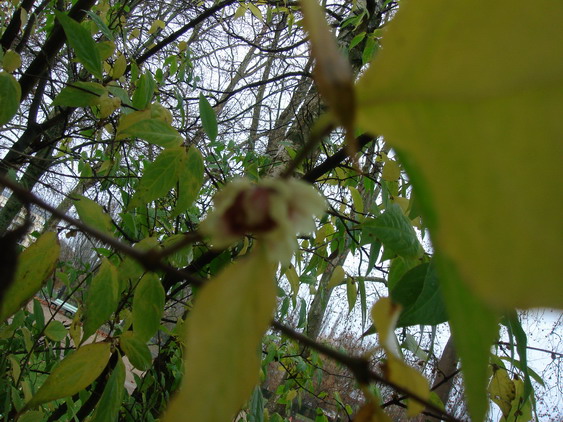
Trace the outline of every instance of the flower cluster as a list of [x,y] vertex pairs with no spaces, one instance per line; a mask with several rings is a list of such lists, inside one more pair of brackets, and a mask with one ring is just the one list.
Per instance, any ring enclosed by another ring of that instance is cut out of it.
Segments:
[[297,247],[296,234],[313,232],[315,228],[313,217],[322,214],[326,209],[326,201],[312,186],[298,180],[265,179],[255,184],[247,180],[238,179],[225,186],[214,198],[214,208],[200,226],[202,234],[210,237],[213,246],[220,248],[228,246],[245,234],[250,234],[266,242],[270,258],[288,263]]

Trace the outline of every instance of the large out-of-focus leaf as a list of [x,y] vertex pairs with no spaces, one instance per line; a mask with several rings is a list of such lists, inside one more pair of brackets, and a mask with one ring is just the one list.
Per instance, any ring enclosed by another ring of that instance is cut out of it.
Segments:
[[[441,0],[405,1],[382,39],[384,47],[358,85],[359,113],[358,123],[362,128],[386,136],[386,141],[396,149],[413,183],[435,246],[455,264],[461,277],[479,296],[495,306],[506,307],[563,306],[563,284],[561,280],[561,256],[563,233],[563,200],[547,201],[559,190],[563,175],[563,120],[560,113],[563,108],[563,3],[546,0],[535,2],[533,8],[515,7],[511,0],[460,2]],[[479,22],[478,30],[466,22]]]
[[59,256],[60,248],[56,234],[52,232],[46,232],[38,240],[19,255],[15,276],[13,281],[4,293],[0,307],[0,322],[4,321],[10,316],[19,310],[41,287],[46,279],[55,270],[57,261]]
[[133,329],[137,337],[141,340],[146,342],[155,334],[160,325],[160,320],[164,311],[165,297],[165,292],[158,276],[154,273],[146,273],[140,281],[135,290],[132,309]]
[[10,121],[17,111],[18,109],[21,97],[21,89],[19,84],[15,78],[10,74],[6,72],[0,72],[0,126]]
[[385,247],[388,248],[400,256],[410,258],[415,258],[421,256],[423,251],[415,232],[409,220],[403,213],[398,205],[395,204],[388,207],[384,213],[377,217],[372,219],[366,219],[362,225],[362,239],[369,239],[373,243],[376,239],[382,242]]
[[186,156],[185,147],[180,147],[168,148],[161,152],[154,162],[148,164],[133,196],[129,205],[130,209],[143,205],[160,197],[168,193],[175,184],[178,179],[179,174],[185,164]]
[[22,410],[31,409],[43,403],[70,396],[82,390],[92,383],[103,371],[109,361],[111,345],[110,343],[96,343],[83,346],[63,359],[60,363],[49,376],[37,392],[25,406]]
[[185,374],[180,390],[165,413],[163,421],[167,422],[180,420],[201,421],[230,421],[249,398],[253,389],[259,380],[260,359],[258,354],[261,339],[272,317],[275,305],[276,289],[274,278],[276,266],[268,258],[261,245],[255,245],[251,254],[228,266],[216,277],[208,282],[202,289],[186,322],[187,328],[185,367]]
[[104,258],[101,265],[88,290],[85,303],[83,333],[83,341],[96,332],[99,327],[108,320],[117,307],[119,298],[119,282],[117,269],[108,260]]
[[447,316],[445,310],[444,303],[439,290],[438,281],[433,264],[426,263],[418,266],[408,271],[390,291],[391,296],[394,301],[402,305],[403,310],[397,323],[398,327],[417,325],[435,325],[447,321]]
[[124,389],[125,377],[125,366],[120,356],[116,365],[111,374],[105,387],[102,395],[90,422],[114,422],[117,418],[121,406]]
[[64,30],[68,44],[74,51],[78,60],[84,65],[84,68],[97,78],[102,80],[102,63],[100,55],[95,42],[87,29],[81,26],[78,22],[59,11],[55,10],[57,18]]
[[172,216],[174,217],[184,212],[189,208],[196,198],[203,184],[204,178],[204,162],[200,151],[194,146],[190,146],[186,157],[185,164],[179,169],[178,176],[178,198]]

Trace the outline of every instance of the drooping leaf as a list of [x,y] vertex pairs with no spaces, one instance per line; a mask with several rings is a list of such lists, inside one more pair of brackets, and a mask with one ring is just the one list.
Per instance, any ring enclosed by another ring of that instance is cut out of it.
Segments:
[[[411,179],[431,233],[434,246],[456,265],[463,280],[482,298],[495,307],[563,307],[560,256],[563,227],[563,201],[557,201],[546,207],[545,200],[559,190],[563,174],[560,158],[563,152],[563,120],[560,115],[563,104],[563,45],[560,41],[563,37],[563,3],[544,0],[534,4],[533,11],[515,7],[511,0],[467,2],[458,2],[426,0],[409,2],[402,6],[384,36],[384,48],[358,85],[359,111],[358,123],[362,128],[385,136],[386,140],[397,152]],[[530,274],[542,275],[530,289]],[[465,23],[479,20],[478,32]],[[484,153],[481,157],[471,156],[470,151]]]
[[506,419],[512,407],[512,402],[516,395],[516,390],[514,382],[509,377],[505,368],[496,368],[489,385],[488,390],[491,400],[501,408],[501,412]]
[[527,360],[527,337],[526,333],[523,329],[516,311],[511,311],[506,318],[506,324],[509,331],[516,338],[516,347],[520,360],[520,368],[524,375],[524,390],[523,399],[527,400],[530,396],[532,392],[532,388]]
[[426,263],[418,266],[408,271],[390,291],[390,295],[394,301],[402,305],[403,310],[397,323],[398,327],[417,325],[436,325],[446,321],[447,317],[443,300],[440,293],[438,281],[433,264]]
[[350,313],[354,307],[357,300],[357,292],[358,294],[356,283],[350,278],[347,282],[346,286],[347,288],[346,293],[347,291],[347,299],[349,310]]
[[74,203],[76,210],[78,213],[81,220],[88,225],[106,233],[111,233],[113,228],[111,217],[106,213],[104,212],[102,207],[99,203],[81,195],[80,194]]
[[119,296],[119,283],[117,269],[107,259],[103,258],[102,263],[88,290],[85,302],[84,316],[83,335],[82,342],[94,334],[98,328],[107,321],[116,309],[118,304]]
[[19,84],[15,78],[10,74],[6,72],[0,72],[0,126],[8,123],[18,110],[21,97],[21,89]]
[[51,340],[56,342],[60,342],[67,336],[68,332],[64,325],[59,321],[53,320],[46,326],[44,332],[47,337]]
[[72,395],[82,390],[92,383],[102,373],[108,362],[110,357],[111,343],[95,343],[83,346],[67,356],[55,368],[37,392],[25,406],[22,411],[34,408],[39,405],[50,401],[67,397]]
[[186,152],[183,146],[164,149],[153,162],[148,164],[133,196],[128,208],[131,209],[145,204],[167,194],[175,184],[185,164],[186,158]]
[[93,12],[89,10],[85,12],[87,13],[87,14],[92,20],[96,25],[101,32],[111,41],[115,41],[115,39],[110,29],[109,28],[98,15]]
[[408,258],[416,258],[421,256],[423,252],[422,246],[420,244],[410,221],[403,213],[398,205],[394,204],[388,207],[384,213],[377,217],[372,219],[366,219],[362,226],[362,236],[373,239],[372,241],[379,240],[388,248],[400,256]]
[[83,64],[84,68],[97,78],[102,80],[102,67],[100,54],[92,37],[87,29],[81,26],[78,22],[59,11],[55,10],[55,15],[62,26],[66,36],[67,42],[74,51],[78,60]]
[[15,276],[13,281],[4,293],[0,307],[0,321],[4,321],[9,317],[16,312],[40,289],[44,282],[55,270],[60,251],[60,248],[56,233],[48,232],[42,235],[38,240],[19,255],[17,265]]
[[165,298],[165,292],[159,277],[154,273],[147,273],[141,279],[135,290],[133,301],[132,309],[133,329],[136,336],[142,341],[147,341],[155,334],[159,327],[161,318],[164,310]]
[[105,387],[99,402],[92,416],[91,422],[116,422],[122,402],[125,379],[125,366],[120,356],[116,365],[111,374]]
[[290,264],[290,265],[285,272],[285,276],[286,276],[289,282],[291,289],[292,293],[292,297],[294,301],[297,297],[299,290],[300,282],[299,277],[296,271],[294,266]]
[[[172,400],[163,418],[164,422],[183,420],[201,420],[230,421],[249,398],[253,389],[259,380],[260,361],[258,351],[262,336],[270,322],[274,311],[276,291],[274,280],[276,265],[270,262],[262,245],[256,244],[250,254],[225,268],[218,276],[206,283],[199,294],[194,307],[187,319],[187,329],[185,367],[186,373],[179,392]],[[221,404],[217,405],[217,398],[221,399]]]
[[249,406],[249,417],[248,422],[264,422],[264,399],[261,390],[260,386],[256,386],[252,395]]
[[216,139],[218,134],[218,129],[217,118],[215,112],[211,106],[206,98],[200,93],[199,100],[199,110],[203,128],[209,138],[213,143]]
[[183,141],[182,136],[171,126],[163,120],[152,118],[148,118],[139,120],[122,130],[118,129],[117,139],[123,139],[133,137],[142,139],[152,144],[161,146],[165,148],[177,147],[181,145]]
[[200,151],[194,146],[190,146],[187,153],[184,166],[179,169],[178,180],[178,199],[175,207],[172,213],[172,218],[186,211],[192,204],[197,197],[203,184],[204,178],[204,162]]
[[119,337],[120,341],[120,346],[132,365],[136,368],[142,371],[145,371],[149,369],[152,363],[152,356],[146,342],[137,337],[133,331],[127,331]]
[[101,96],[107,93],[107,89],[101,84],[93,82],[85,82],[77,81],[63,88],[59,94],[55,98],[52,104],[54,106],[83,107],[98,105]]
[[330,289],[335,287],[341,284],[344,280],[346,276],[346,274],[342,266],[338,265],[334,269],[332,274],[329,280],[327,288]]

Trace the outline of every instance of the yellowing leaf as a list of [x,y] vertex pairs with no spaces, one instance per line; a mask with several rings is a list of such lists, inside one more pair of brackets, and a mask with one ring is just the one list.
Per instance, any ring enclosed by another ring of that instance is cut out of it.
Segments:
[[372,401],[369,401],[361,407],[357,413],[354,418],[354,422],[392,422],[391,418],[381,409],[381,407]]
[[299,289],[300,282],[299,277],[293,265],[290,265],[285,272],[285,274],[290,284],[292,292],[292,297],[295,299],[297,296]]
[[356,105],[353,84],[353,75],[350,65],[339,49],[336,40],[325,19],[323,10],[316,0],[303,0],[301,4],[304,17],[304,26],[308,32],[311,44],[312,54],[316,61],[314,72],[315,81],[319,91],[335,116],[344,127],[349,135],[352,135],[352,127],[355,116]]
[[379,335],[379,341],[382,346],[388,353],[397,354],[397,342],[394,334],[394,330],[401,311],[401,307],[393,303],[389,297],[382,297],[372,307],[371,312],[372,320]]
[[79,195],[77,200],[74,204],[81,220],[90,226],[104,232],[109,233],[112,231],[113,225],[110,216],[104,212],[100,204],[86,197]]
[[177,46],[180,53],[186,50],[187,48],[187,42],[185,41],[180,41]]
[[505,419],[508,415],[512,407],[512,402],[516,396],[516,390],[514,382],[509,378],[506,369],[502,368],[499,368],[495,370],[489,385],[488,390],[491,400],[497,404],[501,410]]
[[112,72],[112,78],[115,79],[119,79],[124,73],[126,69],[127,65],[126,59],[124,55],[123,54],[119,54],[113,65]]
[[60,363],[53,371],[36,393],[24,407],[23,411],[33,408],[43,403],[70,396],[82,390],[92,383],[103,371],[109,361],[111,345],[110,343],[96,343],[83,346],[63,359]]
[[[388,354],[387,360],[383,368],[386,378],[392,383],[401,387],[407,391],[415,394],[422,399],[428,400],[430,396],[430,391],[428,381],[422,374],[415,369],[409,366],[393,354]],[[412,398],[408,398],[407,415],[409,417],[415,416],[424,410],[425,406],[424,404]]]
[[383,168],[382,174],[381,176],[383,180],[392,181],[397,181],[400,177],[400,168],[398,163],[394,160],[386,160],[386,161]]
[[15,70],[21,66],[21,59],[20,55],[16,52],[12,50],[8,50],[4,53],[3,62],[3,68],[6,72],[11,73]]
[[333,288],[341,284],[344,280],[346,276],[346,274],[342,266],[338,265],[334,269],[328,284],[328,289],[329,289]]
[[347,299],[350,313],[356,303],[357,297],[357,287],[355,282],[351,279],[349,279],[347,283]]
[[150,29],[149,29],[148,33],[151,34],[155,33],[158,29],[164,29],[165,27],[165,23],[161,20],[155,20],[151,25]]
[[363,213],[364,209],[363,200],[359,192],[355,187],[349,186],[348,188],[351,194],[355,212],[360,214]]
[[60,248],[56,233],[48,232],[42,235],[38,240],[19,255],[15,276],[13,281],[4,293],[0,305],[0,321],[2,322],[16,312],[40,289],[44,282],[55,270],[57,261],[59,256]]
[[258,351],[262,336],[271,320],[275,305],[276,288],[274,278],[276,266],[268,260],[267,253],[260,244],[255,244],[252,252],[248,255],[227,267],[216,277],[208,282],[202,289],[186,322],[187,330],[185,365],[186,374],[179,392],[172,400],[162,420],[168,422],[181,420],[198,421],[230,421],[249,398],[259,379],[260,362]]
[[[563,307],[563,287],[560,261],[563,227],[563,200],[547,205],[545,201],[560,189],[563,172],[560,158],[563,154],[563,120],[560,112],[563,107],[563,25],[563,2],[542,0],[530,10],[516,7],[511,0],[464,2],[422,0],[405,3],[391,23],[383,39],[383,48],[358,85],[359,125],[370,132],[383,134],[400,156],[421,202],[423,216],[431,231],[434,246],[456,265],[462,278],[482,298],[495,307]],[[531,288],[530,275],[541,275]],[[479,20],[478,31],[466,23]]]

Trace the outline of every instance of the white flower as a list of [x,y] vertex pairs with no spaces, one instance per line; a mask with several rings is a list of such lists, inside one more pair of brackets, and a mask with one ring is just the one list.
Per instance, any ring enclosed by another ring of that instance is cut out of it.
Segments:
[[297,247],[296,235],[309,233],[315,230],[314,217],[322,214],[326,209],[326,201],[312,186],[298,180],[265,179],[255,184],[243,179],[238,179],[225,186],[214,198],[215,207],[201,224],[200,229],[203,234],[210,237],[213,245],[218,248],[227,247],[245,234],[251,234],[265,242],[271,259],[288,263]]

